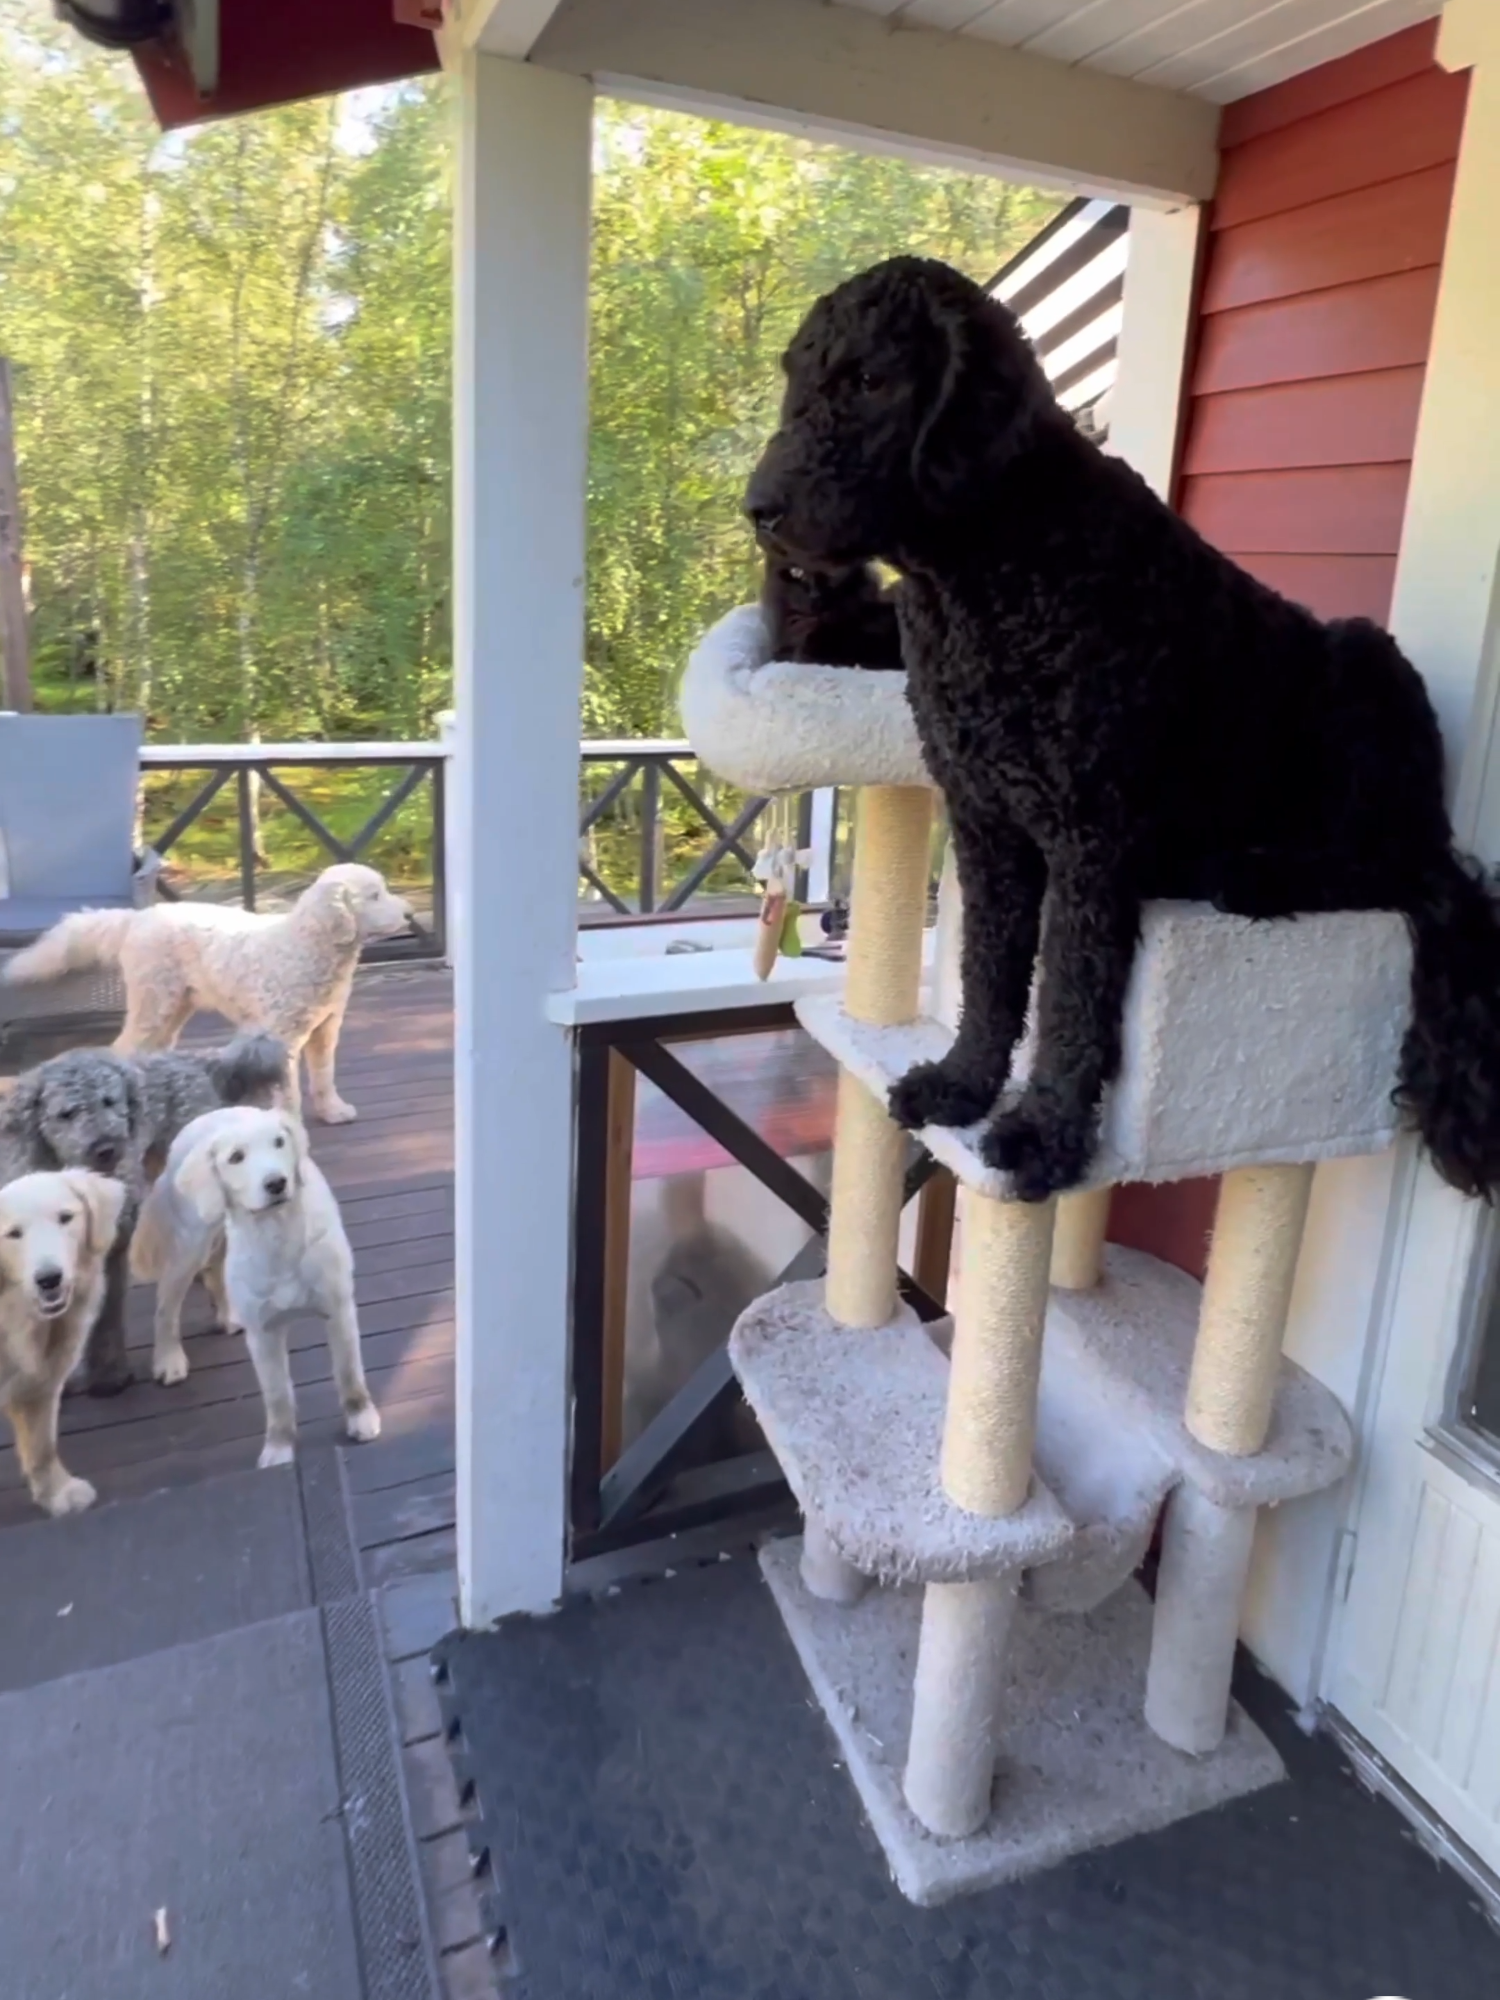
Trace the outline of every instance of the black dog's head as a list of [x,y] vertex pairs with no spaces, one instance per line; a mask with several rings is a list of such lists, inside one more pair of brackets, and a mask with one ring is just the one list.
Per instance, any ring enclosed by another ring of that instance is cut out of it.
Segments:
[[1043,370],[1013,314],[961,274],[936,261],[903,256],[876,266],[817,301],[793,340],[783,361],[787,382],[781,421],[749,483],[744,505],[764,548],[791,561],[843,566],[878,557],[896,560],[934,519],[950,519],[978,503],[1055,404]]
[[899,631],[892,598],[866,563],[834,569],[805,566],[768,554],[761,600],[771,657],[776,660],[882,669],[901,666]]
[[131,1063],[108,1051],[86,1050],[60,1055],[19,1078],[3,1109],[6,1130],[22,1144],[38,1169],[53,1170],[79,1168],[122,1177],[134,1159],[138,1145],[142,1111],[140,1087]]

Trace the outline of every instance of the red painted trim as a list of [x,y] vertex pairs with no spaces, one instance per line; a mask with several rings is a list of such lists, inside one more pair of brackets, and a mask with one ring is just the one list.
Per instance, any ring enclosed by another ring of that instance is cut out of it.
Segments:
[[1418,364],[1404,368],[1248,389],[1196,398],[1183,463],[1183,476],[1325,466],[1409,462],[1413,448],[1425,370]]
[[1435,61],[1437,23],[1435,19],[1411,27],[1278,85],[1226,106],[1220,126],[1220,146],[1226,150],[1344,103],[1379,91],[1429,68]]

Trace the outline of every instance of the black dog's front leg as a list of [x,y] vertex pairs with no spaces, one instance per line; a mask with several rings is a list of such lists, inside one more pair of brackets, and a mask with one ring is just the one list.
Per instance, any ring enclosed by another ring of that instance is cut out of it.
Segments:
[[911,1130],[930,1124],[954,1127],[969,1126],[992,1110],[1005,1084],[1014,1050],[1023,1029],[1035,961],[1046,868],[1040,849],[1010,818],[992,818],[978,824],[955,814],[950,827],[963,901],[962,1011],[956,1039],[944,1059],[915,1066],[890,1092],[890,1112],[897,1123]]
[[1114,862],[1104,863],[1076,856],[1053,857],[1043,941],[1035,1059],[1020,1100],[998,1116],[980,1144],[984,1159],[1014,1176],[1017,1193],[1025,1200],[1041,1201],[1076,1184],[1086,1173],[1095,1149],[1101,1095],[1120,1067],[1123,1006],[1139,930],[1139,901]]
[[127,1358],[125,1320],[129,1278],[130,1227],[124,1222],[105,1263],[105,1297],[87,1345],[83,1386],[91,1397],[115,1396],[129,1386],[134,1377]]

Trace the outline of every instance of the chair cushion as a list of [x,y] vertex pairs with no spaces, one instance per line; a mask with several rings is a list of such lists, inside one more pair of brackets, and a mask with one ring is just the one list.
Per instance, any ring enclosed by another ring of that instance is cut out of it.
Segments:
[[83,908],[109,909],[134,907],[130,896],[98,896],[87,901],[39,896],[0,897],[0,948],[19,947],[30,942],[65,916]]

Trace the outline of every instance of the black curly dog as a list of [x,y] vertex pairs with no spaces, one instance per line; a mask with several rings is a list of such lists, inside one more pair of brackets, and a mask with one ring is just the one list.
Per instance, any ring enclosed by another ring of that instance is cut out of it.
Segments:
[[961,275],[936,262],[900,257],[853,279],[816,303],[786,353],[783,417],[751,480],[745,503],[763,546],[784,562],[841,567],[881,558],[903,573],[897,599],[910,698],[929,768],[946,795],[966,911],[961,1029],[947,1057],[914,1070],[892,1091],[891,1112],[903,1125],[966,1125],[992,1112],[1005,1086],[1041,938],[1038,1052],[1029,1082],[997,1111],[982,1150],[1032,1200],[1077,1183],[1094,1149],[1101,1092],[1119,1068],[1123,1002],[1144,900],[1182,897],[1259,919],[1346,908],[1403,911],[1414,939],[1413,1019],[1402,1051],[1398,1095],[1444,1176],[1463,1192],[1489,1197],[1500,1182],[1500,914],[1477,867],[1456,853],[1444,804],[1442,740],[1421,678],[1385,632],[1364,619],[1323,623],[1251,578],[1199,536],[1121,462],[1103,455],[1060,409],[1014,316]]
[[867,563],[821,569],[766,555],[761,602],[773,660],[890,670],[902,668],[899,628],[892,593],[883,588]]

